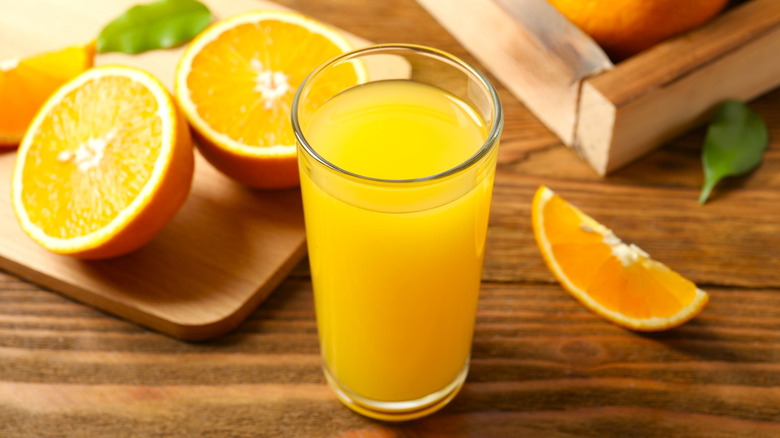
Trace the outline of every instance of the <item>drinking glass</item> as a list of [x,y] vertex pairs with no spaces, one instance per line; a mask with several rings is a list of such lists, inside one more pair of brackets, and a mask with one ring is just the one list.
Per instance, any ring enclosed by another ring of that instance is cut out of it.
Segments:
[[[369,417],[391,421],[417,418],[440,409],[456,395],[467,376],[480,284],[497,150],[503,122],[502,107],[496,91],[484,75],[465,62],[445,52],[423,46],[394,44],[366,47],[334,58],[312,72],[296,92],[292,107],[292,123],[297,142],[306,231],[324,375],[339,399],[350,408]],[[358,85],[338,85],[345,72],[358,72]]]

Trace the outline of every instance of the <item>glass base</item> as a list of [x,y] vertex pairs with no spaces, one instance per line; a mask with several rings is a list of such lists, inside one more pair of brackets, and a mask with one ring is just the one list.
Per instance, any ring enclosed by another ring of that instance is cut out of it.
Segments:
[[465,382],[469,367],[469,360],[452,382],[439,391],[424,397],[415,400],[395,402],[378,401],[359,396],[341,384],[329,371],[327,365],[323,366],[324,375],[340,401],[349,408],[362,415],[372,418],[385,421],[405,421],[419,418],[433,413],[442,408],[456,396]]

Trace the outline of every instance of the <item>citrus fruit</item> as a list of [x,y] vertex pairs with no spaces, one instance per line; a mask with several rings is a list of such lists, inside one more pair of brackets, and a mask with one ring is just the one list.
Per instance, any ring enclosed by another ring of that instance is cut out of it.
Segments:
[[[299,185],[295,141],[290,120],[291,104],[297,88],[311,71],[323,62],[352,48],[350,43],[334,29],[296,13],[277,11],[256,11],[238,15],[216,23],[193,40],[180,61],[175,77],[175,94],[196,135],[198,148],[206,159],[220,171],[245,185],[261,188],[276,188],[293,187]],[[344,88],[344,84],[355,84],[363,80],[365,73],[358,65],[342,70],[341,74],[332,78],[334,88]]]
[[590,36],[611,56],[616,59],[623,59],[640,52],[670,37],[700,25],[712,18],[726,6],[729,0],[548,0],[555,7],[573,23]]
[[59,51],[49,52],[23,59],[9,59],[0,61],[0,147],[14,147],[19,143],[35,113],[49,96],[64,83],[93,66],[95,51],[95,43],[85,45],[69,47]]
[[12,179],[12,201],[21,227],[36,242],[51,251],[83,258],[104,258],[120,255],[136,249],[151,240],[177,212],[188,195],[194,168],[193,149],[186,121],[179,115],[172,99],[162,84],[146,72],[129,67],[107,66],[88,70],[64,85],[48,99],[33,120],[20,145]]
[[548,267],[563,287],[584,305],[601,316],[621,326],[640,331],[656,331],[675,327],[691,319],[699,313],[708,301],[708,295],[694,284],[655,260],[635,245],[623,243],[612,231],[580,211],[545,186],[540,186],[534,197],[532,207],[533,229],[537,244]]

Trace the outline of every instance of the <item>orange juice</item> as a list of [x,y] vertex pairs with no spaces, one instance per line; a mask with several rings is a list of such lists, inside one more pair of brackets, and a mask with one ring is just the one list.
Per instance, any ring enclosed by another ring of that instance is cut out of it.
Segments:
[[[479,115],[465,102],[439,88],[403,79],[362,84],[332,97],[307,120],[303,131],[309,144],[326,161],[354,176],[322,166],[299,153],[308,243],[320,341],[326,375],[340,387],[349,389],[351,398],[390,402],[414,401],[442,390],[456,380],[460,384],[467,370],[479,290],[495,162],[495,147],[485,158],[467,169],[427,181],[427,177],[446,172],[471,159],[486,141],[487,129]],[[424,180],[397,182],[371,180]]]

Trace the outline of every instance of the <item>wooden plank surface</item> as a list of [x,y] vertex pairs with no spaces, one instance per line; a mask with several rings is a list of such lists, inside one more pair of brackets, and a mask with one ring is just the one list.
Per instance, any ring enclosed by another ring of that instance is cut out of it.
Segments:
[[[188,343],[152,332],[37,287],[10,274],[0,274],[0,437],[362,437],[366,438],[451,437],[749,437],[772,438],[780,436],[780,177],[780,90],[768,94],[749,104],[767,120],[771,142],[762,165],[750,175],[723,182],[705,207],[695,203],[702,180],[700,157],[703,130],[692,132],[602,180],[503,88],[499,86],[506,117],[488,237],[483,287],[478,311],[471,372],[462,393],[443,411],[419,421],[397,425],[369,421],[341,406],[327,387],[321,374],[311,286],[305,262],[233,333],[210,342]],[[619,329],[588,312],[555,284],[532,241],[530,217],[531,194],[540,183],[550,186],[631,241],[695,281],[712,295],[705,312],[687,325],[669,332],[642,335]],[[481,65],[413,0],[378,2],[370,0],[288,0],[285,4],[376,42],[413,42],[435,46]]]

